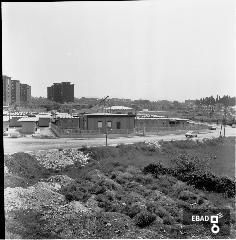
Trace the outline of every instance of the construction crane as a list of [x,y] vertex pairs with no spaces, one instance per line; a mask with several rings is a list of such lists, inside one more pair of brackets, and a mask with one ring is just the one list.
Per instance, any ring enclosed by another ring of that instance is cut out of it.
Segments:
[[[106,96],[106,97],[102,99],[96,104],[90,108],[89,107],[90,110],[93,109],[98,106],[105,105],[104,103],[106,102],[107,98],[109,98],[109,96]],[[98,109],[97,110],[98,112]]]

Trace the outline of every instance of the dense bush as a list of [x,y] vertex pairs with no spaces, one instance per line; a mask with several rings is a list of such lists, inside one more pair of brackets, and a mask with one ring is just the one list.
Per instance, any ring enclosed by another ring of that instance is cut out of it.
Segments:
[[[144,174],[150,173],[157,177],[161,177],[159,175],[169,174],[182,181],[187,182],[187,184],[191,185],[199,189],[206,190],[211,192],[215,192],[222,193],[231,198],[235,196],[235,188],[236,184],[235,180],[229,178],[224,176],[224,177],[217,176],[208,170],[208,164],[203,161],[196,156],[193,156],[185,154],[181,154],[176,157],[174,166],[168,169],[162,166],[160,163],[147,165],[143,170]],[[165,183],[168,185],[168,182]]]
[[145,185],[150,184],[153,182],[153,178],[152,175],[148,174],[147,175],[141,174],[139,175],[138,175],[133,179],[137,182]]
[[73,182],[70,184],[61,188],[60,192],[64,195],[68,201],[74,201],[72,200],[81,201],[86,201],[91,195],[90,191],[91,192],[93,192],[93,185],[91,182],[84,180],[79,180],[75,182]]
[[168,173],[168,169],[164,167],[163,167],[159,162],[154,164],[150,164],[145,167],[144,166],[143,173],[147,174],[148,173],[150,173],[156,175],[162,174],[166,174]]
[[147,211],[143,211],[139,213],[135,216],[134,221],[136,226],[137,224],[137,226],[142,228],[145,227],[149,226],[149,225],[155,221],[156,217],[156,215],[151,213]]
[[123,213],[127,215],[131,218],[135,217],[135,216],[143,210],[143,209],[142,205],[141,207],[139,203],[133,203],[135,204],[126,205],[123,211]]

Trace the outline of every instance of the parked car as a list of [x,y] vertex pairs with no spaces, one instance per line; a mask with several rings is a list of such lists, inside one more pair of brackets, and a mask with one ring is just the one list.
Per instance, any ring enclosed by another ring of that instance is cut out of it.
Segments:
[[197,134],[196,133],[192,131],[188,131],[185,135],[188,139],[189,138],[197,137]]
[[209,130],[216,130],[216,127],[214,126],[209,126]]

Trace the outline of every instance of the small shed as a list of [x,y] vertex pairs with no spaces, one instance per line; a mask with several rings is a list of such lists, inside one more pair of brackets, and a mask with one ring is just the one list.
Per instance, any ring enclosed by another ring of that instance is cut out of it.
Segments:
[[41,127],[49,127],[49,125],[51,117],[50,115],[38,115],[39,120],[38,121],[38,126]]
[[28,134],[32,134],[35,133],[35,132],[37,128],[36,123],[38,120],[38,118],[36,117],[24,117],[26,118],[22,118],[18,120],[21,123],[22,127],[20,131],[22,133]]

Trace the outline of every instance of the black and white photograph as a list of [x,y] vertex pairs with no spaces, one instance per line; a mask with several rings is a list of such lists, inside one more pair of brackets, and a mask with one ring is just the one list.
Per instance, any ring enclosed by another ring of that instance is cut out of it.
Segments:
[[3,152],[4,178],[4,205],[5,239],[236,239],[236,177],[235,173],[236,101],[236,2],[232,0],[145,0],[141,1],[72,1],[38,2],[1,2],[2,30]]

